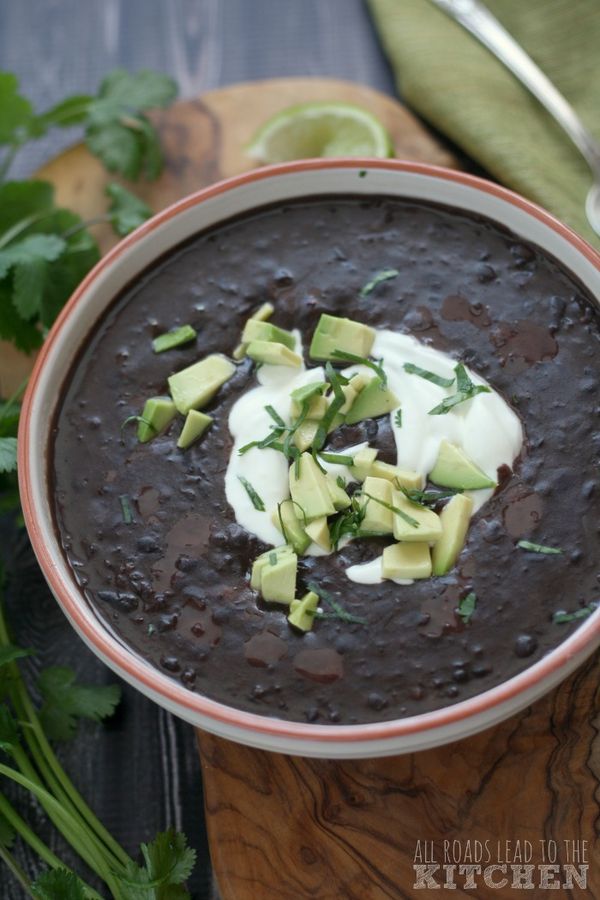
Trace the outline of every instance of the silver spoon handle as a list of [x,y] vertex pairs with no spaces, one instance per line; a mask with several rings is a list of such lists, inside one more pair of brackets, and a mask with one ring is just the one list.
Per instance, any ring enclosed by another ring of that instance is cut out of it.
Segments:
[[496,18],[478,0],[433,0],[434,3],[473,34],[500,59],[529,90],[556,120],[569,136],[597,176],[600,177],[600,145],[585,127],[573,108],[548,78]]

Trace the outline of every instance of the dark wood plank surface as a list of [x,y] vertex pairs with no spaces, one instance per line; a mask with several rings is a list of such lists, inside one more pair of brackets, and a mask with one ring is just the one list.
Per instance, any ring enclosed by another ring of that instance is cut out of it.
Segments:
[[[134,70],[148,66],[170,73],[179,81],[182,97],[241,80],[294,75],[334,76],[365,83],[393,93],[393,82],[361,0],[148,0],[1,0],[0,5],[0,68],[17,73],[24,91],[41,109],[71,93],[91,91],[112,67],[121,66]],[[200,856],[190,887],[195,900],[211,897],[211,878],[202,813],[202,786],[193,730],[125,686],[122,708],[107,728],[85,727],[76,742],[61,749],[61,757],[84,795],[121,842],[130,850],[169,824],[185,830]],[[99,683],[115,680],[74,634],[45,587],[25,542],[5,525],[0,533],[1,552],[13,572],[9,614],[19,642],[37,647],[40,651],[32,668],[61,664],[72,666],[83,680]],[[23,151],[12,177],[25,177],[78,137],[76,132],[55,134]],[[75,862],[28,800],[19,797],[40,836],[68,862]],[[22,900],[23,892],[0,865],[0,897],[4,900]],[[33,857],[23,850],[19,856],[30,872],[35,870]]]

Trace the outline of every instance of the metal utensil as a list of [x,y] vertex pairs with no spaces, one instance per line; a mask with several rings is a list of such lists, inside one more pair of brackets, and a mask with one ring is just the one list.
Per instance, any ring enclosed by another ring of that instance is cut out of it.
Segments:
[[593,230],[600,236],[600,145],[583,124],[576,112],[548,78],[496,18],[478,0],[432,0],[436,5],[453,18],[480,40],[521,81],[562,127],[583,156],[592,171],[594,181],[587,195],[585,207],[587,218]]

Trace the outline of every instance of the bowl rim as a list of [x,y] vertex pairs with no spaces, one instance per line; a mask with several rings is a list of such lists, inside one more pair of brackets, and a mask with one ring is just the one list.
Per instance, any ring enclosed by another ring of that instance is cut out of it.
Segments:
[[[334,746],[341,743],[387,741],[462,723],[493,712],[554,674],[576,656],[591,652],[594,642],[600,641],[600,608],[579,626],[573,634],[531,666],[493,688],[450,706],[404,718],[357,725],[320,725],[275,718],[238,709],[185,688],[128,648],[97,618],[92,619],[84,614],[85,599],[80,589],[69,590],[57,570],[51,550],[45,543],[37,521],[36,509],[41,499],[33,489],[29,462],[32,450],[29,439],[34,396],[45,372],[47,359],[65,324],[99,276],[140,240],[181,213],[209,199],[249,183],[289,174],[327,169],[382,169],[431,177],[457,183],[503,200],[543,223],[565,240],[600,272],[600,254],[579,235],[541,207],[506,188],[474,175],[430,164],[396,159],[343,158],[301,160],[262,167],[215,183],[183,198],[159,212],[112,248],[85,277],[64,306],[40,350],[23,400],[18,439],[18,475],[24,519],[33,548],[45,578],[62,608],[80,635],[101,658],[142,691],[167,702],[172,709],[184,709],[189,716],[217,721],[220,725],[248,732],[258,732],[276,739],[291,739],[299,743],[315,741]],[[62,554],[57,537],[55,553]]]

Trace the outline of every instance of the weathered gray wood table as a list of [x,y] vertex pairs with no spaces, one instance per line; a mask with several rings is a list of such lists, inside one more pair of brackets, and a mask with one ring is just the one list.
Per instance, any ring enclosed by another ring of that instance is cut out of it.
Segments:
[[[241,80],[290,75],[337,76],[393,92],[393,82],[361,0],[101,0],[0,0],[0,69],[17,73],[24,92],[42,109],[71,93],[93,91],[106,72],[117,65],[134,71],[147,66],[167,72],[178,80],[183,97]],[[168,825],[184,830],[200,855],[190,886],[194,900],[211,897],[211,876],[202,814],[200,769],[192,731],[132,690],[125,687],[122,708],[106,728],[84,728],[75,743],[60,750],[68,771],[108,827],[130,851]],[[15,574],[10,601],[11,619],[20,643],[38,648],[35,666],[71,665],[83,680],[100,684],[114,678],[77,639],[45,587],[25,541],[8,532],[0,530],[0,551]],[[13,176],[25,176],[78,136],[75,132],[54,135],[23,151]],[[32,807],[31,816],[41,837],[69,863],[75,861]],[[0,895],[3,900],[22,900],[23,892],[0,867]],[[30,872],[35,862],[29,853],[22,851],[21,860]]]

